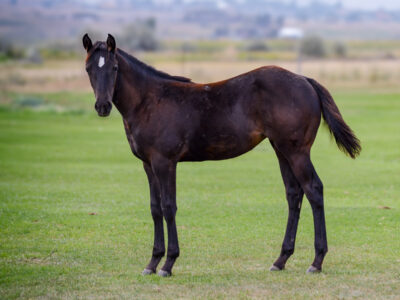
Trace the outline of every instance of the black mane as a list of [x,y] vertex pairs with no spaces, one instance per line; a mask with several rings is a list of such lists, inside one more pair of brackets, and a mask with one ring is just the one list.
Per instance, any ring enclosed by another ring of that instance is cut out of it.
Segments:
[[157,70],[151,66],[148,65],[129,54],[124,51],[120,49],[118,49],[118,53],[119,53],[131,64],[135,67],[140,69],[147,74],[153,75],[163,79],[171,80],[181,82],[191,82],[191,80],[192,79],[181,76],[174,76],[169,74],[162,71]]

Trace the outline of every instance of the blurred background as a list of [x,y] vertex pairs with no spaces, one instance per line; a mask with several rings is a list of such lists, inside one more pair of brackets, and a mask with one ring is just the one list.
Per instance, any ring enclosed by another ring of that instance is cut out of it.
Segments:
[[81,109],[83,104],[58,94],[55,98],[51,93],[64,92],[89,92],[90,88],[84,69],[85,52],[82,47],[81,37],[87,31],[94,40],[105,40],[108,32],[116,37],[117,45],[149,64],[170,73],[191,77],[194,81],[207,82],[224,79],[263,65],[276,64],[293,71],[317,78],[332,89],[362,88],[367,87],[396,89],[400,80],[400,2],[392,1],[289,0],[285,1],[261,0],[112,0],[105,1],[91,0],[30,0],[1,0],[0,8],[0,105],[23,105],[42,108],[53,100],[52,108],[66,106],[72,109]]
[[[0,299],[111,299],[160,299],[161,295],[169,299],[299,299],[320,298],[339,299],[399,299],[400,147],[400,1],[352,0],[158,0],[0,0]],[[174,269],[177,275],[162,283],[156,276],[144,279],[140,274],[150,256],[153,227],[149,207],[148,182],[141,162],[131,154],[119,113],[113,108],[110,118],[99,118],[94,108],[95,99],[85,69],[86,52],[82,45],[82,37],[87,31],[93,41],[106,39],[108,33],[115,35],[117,46],[156,68],[174,75],[182,75],[202,83],[225,79],[264,65],[277,65],[316,79],[329,89],[347,122],[361,141],[363,150],[359,158],[352,160],[339,152],[325,128],[320,129],[312,150],[312,159],[323,182],[330,252],[325,263],[327,272],[316,280],[303,275],[313,256],[313,224],[310,205],[304,201],[295,255],[287,271],[278,275],[268,273],[268,267],[279,253],[285,228],[287,212],[284,189],[275,153],[267,140],[245,155],[233,160],[178,164],[178,209],[177,221],[182,254]]]

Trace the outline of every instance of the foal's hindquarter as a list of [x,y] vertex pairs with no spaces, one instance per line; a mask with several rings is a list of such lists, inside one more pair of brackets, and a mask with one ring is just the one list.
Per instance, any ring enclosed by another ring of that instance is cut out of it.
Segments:
[[205,85],[167,81],[160,82],[156,91],[146,96],[146,104],[142,104],[129,115],[124,115],[124,123],[128,139],[134,154],[143,160],[150,187],[151,211],[154,222],[154,244],[152,257],[143,274],[153,274],[165,253],[163,223],[163,216],[166,220],[168,233],[168,246],[167,259],[159,274],[163,276],[171,275],[172,267],[179,254],[179,249],[175,218],[177,209],[176,202],[176,164],[180,161],[197,161],[226,159],[240,155],[252,149],[265,138],[269,139],[278,157],[289,208],[289,214],[286,232],[280,255],[270,270],[283,270],[286,262],[294,250],[297,227],[304,192],[311,204],[314,217],[315,233],[315,259],[308,271],[320,271],[327,248],[322,189],[322,184],[310,161],[310,149],[314,140],[320,123],[321,111],[318,95],[305,78],[276,67],[264,67],[225,81]]

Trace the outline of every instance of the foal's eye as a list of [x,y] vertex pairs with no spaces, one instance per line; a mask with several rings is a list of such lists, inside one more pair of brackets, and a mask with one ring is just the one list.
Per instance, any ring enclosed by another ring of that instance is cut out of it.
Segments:
[[117,71],[118,70],[118,66],[116,65],[114,65],[113,68],[114,71]]

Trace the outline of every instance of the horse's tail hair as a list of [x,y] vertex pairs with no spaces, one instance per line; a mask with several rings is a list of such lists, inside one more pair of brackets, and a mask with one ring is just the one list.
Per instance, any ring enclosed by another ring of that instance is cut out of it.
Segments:
[[316,80],[306,77],[307,80],[312,86],[318,95],[321,104],[322,110],[322,115],[329,128],[330,133],[334,138],[339,149],[350,156],[353,159],[361,153],[361,147],[359,139],[357,138],[352,130],[345,122],[342,117],[342,116],[329,91],[316,81]]

